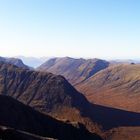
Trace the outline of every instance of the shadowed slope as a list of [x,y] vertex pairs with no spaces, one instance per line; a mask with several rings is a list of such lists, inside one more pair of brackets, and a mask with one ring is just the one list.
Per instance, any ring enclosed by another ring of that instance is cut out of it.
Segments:
[[[0,95],[0,125],[7,126],[14,128],[18,130],[26,131],[31,133],[46,137],[51,137],[56,138],[60,140],[83,140],[87,139],[92,140],[101,140],[101,138],[96,135],[92,134],[87,131],[83,125],[79,125],[79,128],[76,128],[71,125],[72,124],[67,124],[60,121],[58,121],[48,116],[42,114],[38,112],[27,106],[26,106],[19,102],[11,98],[12,97],[4,96]],[[18,132],[17,136],[19,134]]]
[[123,110],[112,108],[102,106],[93,104],[91,104],[90,117],[95,121],[102,126],[104,130],[108,130],[114,128],[120,127],[123,126],[127,127],[128,126],[133,126],[137,127],[136,126],[140,127],[140,113],[131,112]]
[[50,138],[38,136],[39,135],[32,134],[24,131],[16,130],[15,129],[3,126],[0,126],[0,139],[5,140],[58,140],[56,139]]

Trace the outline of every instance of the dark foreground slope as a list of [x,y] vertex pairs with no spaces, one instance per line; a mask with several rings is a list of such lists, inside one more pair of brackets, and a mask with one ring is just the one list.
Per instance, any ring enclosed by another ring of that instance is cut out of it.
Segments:
[[63,76],[73,85],[75,85],[85,80],[99,71],[108,67],[109,64],[110,63],[104,60],[98,59],[76,59],[68,57],[64,57],[62,58],[53,58],[49,60],[43,64],[39,67],[38,66],[37,70],[42,71],[47,71],[58,75],[58,74]]
[[[100,140],[99,136],[90,133],[85,129],[83,125],[79,124],[78,128],[73,127],[71,124],[63,123],[59,121],[57,121],[48,116],[42,114],[36,111],[29,107],[22,104],[22,103],[18,102],[10,97],[6,96],[0,96],[0,111],[4,113],[0,113],[0,125],[5,126],[9,126],[16,129],[9,129],[5,128],[0,130],[0,136],[6,140],[13,140],[9,138],[19,138],[24,140],[25,136],[27,139],[25,140],[41,140],[45,138],[48,140],[46,137],[56,138],[61,140],[65,139],[80,140],[86,140],[84,139],[93,140]],[[106,126],[110,123],[114,124],[115,129],[110,130],[105,133],[104,136],[107,140],[117,140],[118,137],[122,140],[123,140],[128,137],[128,140],[134,140],[133,137],[136,140],[139,140],[140,129],[139,127],[135,127],[133,126],[138,126],[140,121],[140,114],[130,112],[126,112],[121,110],[114,110],[110,108],[105,108],[100,106],[96,106],[94,112],[96,114],[93,114],[95,119]],[[120,124],[124,126],[125,127],[116,128],[121,125]],[[116,120],[115,121],[114,116],[116,116]],[[110,119],[113,118],[113,120]],[[127,126],[132,126],[130,127]]]
[[17,130],[16,129],[4,126],[0,126],[0,139],[5,140],[59,140],[57,139],[49,138],[40,136],[33,134],[23,131]]
[[17,130],[14,130],[10,129],[6,131],[2,131],[2,129],[1,129],[0,133],[3,138],[4,136],[8,138],[8,134],[9,135],[12,137],[20,137],[18,138],[27,137],[25,136],[30,137],[32,136],[27,133],[21,132],[23,131],[42,136],[47,137],[56,138],[60,140],[86,140],[84,139],[93,140],[100,140],[102,139],[98,136],[94,134],[89,133],[85,128],[83,125],[79,125],[79,128],[74,127],[70,124],[64,123],[60,121],[54,119],[46,115],[44,115],[38,112],[27,106],[26,106],[12,98],[7,96],[0,95],[0,125],[4,126],[8,126],[13,128]]

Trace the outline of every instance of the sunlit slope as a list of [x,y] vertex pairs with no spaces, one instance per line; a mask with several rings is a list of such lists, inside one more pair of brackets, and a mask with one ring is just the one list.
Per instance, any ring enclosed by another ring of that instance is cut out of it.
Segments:
[[126,110],[140,112],[140,66],[139,64],[120,64],[122,65],[118,65],[112,66],[106,69],[99,72],[98,73],[82,83],[78,85],[77,84],[77,89],[83,93],[91,102],[98,104],[112,107],[117,108],[125,109]]

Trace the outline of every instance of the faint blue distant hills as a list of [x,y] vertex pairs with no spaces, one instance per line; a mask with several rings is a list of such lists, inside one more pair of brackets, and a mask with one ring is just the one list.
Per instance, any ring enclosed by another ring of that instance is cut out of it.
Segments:
[[115,63],[113,64],[120,63],[131,63],[140,64],[140,59],[113,59],[115,60],[110,60],[110,63]]
[[51,58],[49,57],[42,57],[38,58],[36,57],[32,57],[18,56],[14,56],[17,58],[21,59],[25,64],[34,68],[38,67],[39,66],[43,63],[49,59]]
[[[51,59],[56,58],[56,57],[43,57],[37,58],[39,57],[32,57],[20,56],[16,56],[14,57],[20,59],[24,62],[23,63],[31,67],[36,68],[40,66],[46,62],[47,62]],[[140,64],[140,59],[113,59],[111,60],[106,60],[111,64],[118,64],[125,63],[130,64],[131,63]],[[63,58],[64,60],[65,57],[58,57],[58,58],[62,59]],[[93,59],[95,58],[90,58]],[[69,58],[68,56],[67,58]],[[84,57],[83,59],[85,59]],[[78,60],[77,58],[76,60]],[[80,61],[80,58],[79,59]]]

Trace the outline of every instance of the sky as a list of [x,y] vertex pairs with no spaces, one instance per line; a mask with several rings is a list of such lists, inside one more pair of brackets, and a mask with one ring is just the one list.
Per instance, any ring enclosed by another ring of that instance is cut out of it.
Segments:
[[15,56],[19,55],[28,56],[41,57],[45,56],[48,57],[52,56],[63,57],[63,56],[78,57],[110,58],[125,59],[136,59],[140,58],[140,0],[0,0],[0,56]]

